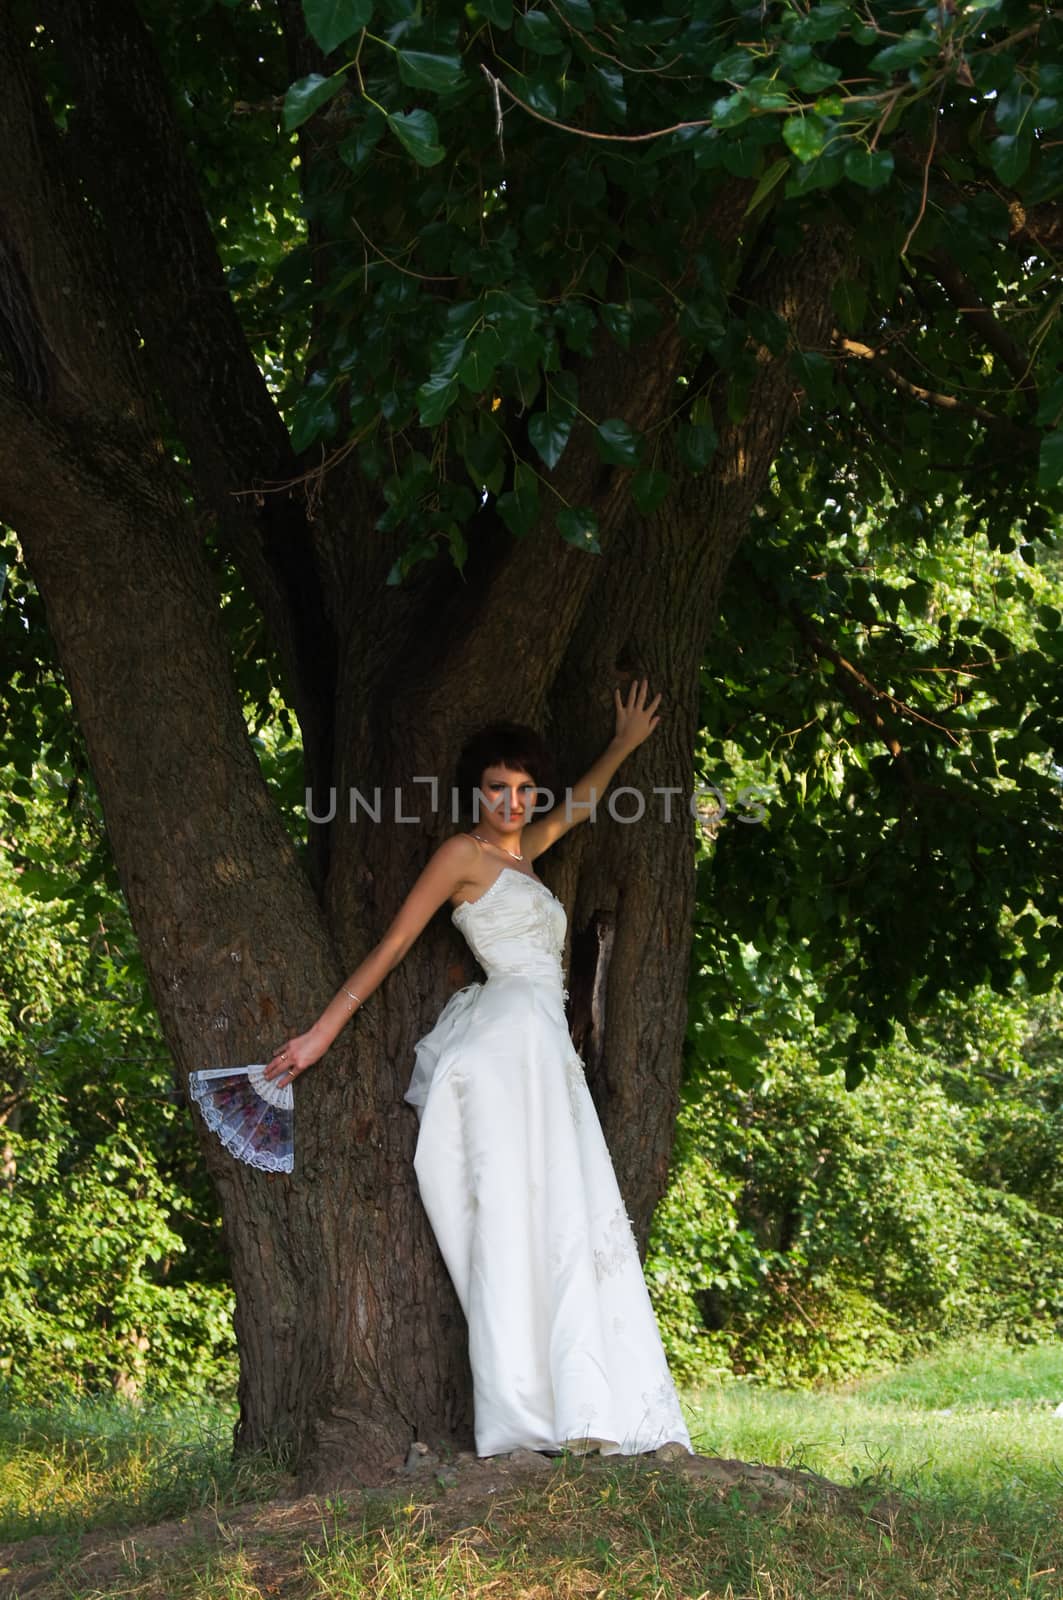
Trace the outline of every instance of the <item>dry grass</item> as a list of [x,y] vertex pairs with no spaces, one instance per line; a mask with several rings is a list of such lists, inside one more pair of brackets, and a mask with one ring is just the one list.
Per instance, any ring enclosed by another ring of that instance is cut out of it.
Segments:
[[520,1480],[473,1465],[448,1486],[431,1481],[364,1499],[280,1501],[208,1525],[200,1518],[110,1540],[106,1548],[64,1556],[8,1580],[15,1600],[260,1600],[481,1600],[789,1600],[1058,1600],[1063,1594],[1063,1522],[1007,1531],[985,1521],[954,1516],[903,1497],[881,1498],[866,1488],[835,1493],[766,1475],[764,1484],[699,1478],[670,1465],[566,1461]]

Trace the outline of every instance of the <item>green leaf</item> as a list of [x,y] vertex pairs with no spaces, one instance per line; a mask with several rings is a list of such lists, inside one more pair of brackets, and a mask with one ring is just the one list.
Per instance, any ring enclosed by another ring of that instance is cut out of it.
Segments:
[[539,307],[505,290],[490,290],[485,298],[484,313],[490,323],[498,328],[505,346],[507,359],[512,358],[518,347],[525,343],[538,331]]
[[718,441],[716,430],[710,423],[688,425],[680,429],[678,436],[678,444],[681,457],[689,469],[696,473],[708,466],[714,454]]
[[437,547],[434,540],[421,538],[414,542],[392,566],[385,581],[388,586],[399,586],[411,570],[422,561],[433,558],[437,553]]
[[782,139],[801,163],[810,162],[820,155],[826,145],[827,125],[823,119],[814,114],[808,115],[795,115],[787,118],[782,127]]
[[462,575],[468,552],[467,542],[460,526],[456,523],[449,523],[446,528],[446,533],[452,560],[459,573]]
[[512,0],[474,0],[474,9],[481,16],[494,25],[506,30],[512,25],[513,15]]
[[786,157],[779,157],[761,177],[747,206],[745,214],[747,216],[759,206],[790,170],[790,163]]
[[612,418],[601,422],[596,431],[596,441],[599,454],[603,460],[611,464],[629,467],[637,467],[644,445],[643,436],[628,425],[622,418]]
[[832,187],[841,181],[843,174],[841,154],[835,148],[820,155],[815,161],[801,164],[792,170],[785,191],[785,197],[802,196],[813,190]]
[[529,439],[549,470],[554,470],[568,442],[576,415],[575,406],[577,395],[576,380],[572,374],[558,373],[547,385],[544,410],[533,415],[529,422]]
[[584,353],[589,349],[597,322],[594,313],[588,305],[573,299],[561,300],[554,314],[557,326],[563,331],[566,345],[575,353]]
[[304,390],[290,415],[289,426],[293,450],[299,455],[312,444],[332,437],[339,425],[339,417],[336,405],[334,380],[329,373],[316,372],[309,377]]
[[840,279],[832,291],[832,306],[844,330],[850,333],[859,331],[863,325],[867,306],[867,288],[859,279],[853,278]]
[[326,78],[318,74],[311,74],[292,84],[286,92],[283,110],[284,129],[290,133],[307,121],[319,107],[335,96],[346,84],[346,74],[338,73]]
[[367,160],[386,129],[386,118],[374,107],[368,107],[363,120],[355,128],[337,147],[341,159],[352,171],[356,171]]
[[1043,438],[1041,443],[1038,479],[1038,487],[1042,489],[1054,489],[1063,484],[1063,429],[1058,429]]
[[729,96],[721,98],[714,102],[711,109],[711,115],[714,126],[723,129],[737,126],[748,118],[752,113],[753,108],[748,96],[741,90]]
[[837,82],[841,75],[841,70],[827,62],[815,58],[794,70],[793,80],[797,88],[804,93],[817,94],[830,87]]
[[890,45],[875,54],[868,63],[869,71],[882,76],[888,76],[897,71],[914,66],[928,57],[939,53],[941,46],[939,38],[914,29],[900,41]]
[[645,516],[651,515],[663,501],[671,485],[672,479],[667,472],[656,470],[646,470],[636,474],[631,481],[632,496],[638,510]]
[[302,0],[303,13],[309,31],[324,53],[328,55],[346,40],[367,26],[372,19],[373,0]]
[[1035,128],[1050,129],[1058,126],[1063,119],[1063,96],[1041,96],[1034,101],[1030,113],[1030,119]]
[[599,308],[602,322],[613,337],[626,349],[630,346],[632,327],[632,311],[630,305],[610,303]]
[[620,70],[609,66],[591,65],[589,76],[590,86],[595,90],[601,103],[613,119],[620,122],[626,121],[627,113],[627,105],[624,76]]
[[1029,165],[1033,148],[1032,136],[1028,133],[1002,135],[991,141],[988,148],[989,161],[996,175],[1004,185],[1012,186],[1020,179]]
[[[775,112],[787,109],[792,103],[792,98],[788,90],[777,78],[759,75],[746,86],[744,91],[754,109]],[[769,141],[772,136],[770,128],[766,132],[766,137]],[[758,131],[761,125],[757,123]]]
[[438,126],[431,113],[423,109],[416,109],[408,113],[392,113],[387,116],[388,125],[407,151],[420,166],[433,167],[445,157],[445,151],[438,141]]
[[767,119],[750,121],[742,129],[723,140],[722,163],[726,170],[735,176],[747,178],[755,176],[763,166],[766,133],[774,143],[773,135],[774,131]]
[[580,31],[585,32],[592,31],[596,24],[594,12],[589,0],[554,0],[557,9],[566,20],[574,27]]
[[598,541],[598,521],[595,513],[588,508],[578,506],[565,508],[557,514],[557,529],[566,543],[590,553],[601,554],[600,545]]
[[399,78],[410,86],[440,92],[453,88],[463,80],[462,58],[456,54],[435,54],[419,51],[397,50]]
[[812,400],[819,405],[827,406],[834,402],[835,365],[828,357],[817,351],[796,351],[791,358],[791,363]]
[[496,328],[487,326],[470,338],[458,369],[458,379],[465,388],[478,393],[486,389],[491,382],[496,368],[503,359],[502,340]]
[[486,490],[495,496],[500,492],[503,479],[504,462],[502,433],[485,414],[481,414],[478,431],[467,430],[459,447],[472,483],[478,491]]
[[728,51],[715,62],[709,75],[713,81],[742,84],[755,74],[757,64],[756,57],[748,50],[740,46]]
[[434,426],[440,422],[458,398],[460,390],[459,371],[467,346],[467,335],[461,318],[456,326],[452,327],[433,345],[431,353],[432,369],[430,376],[416,391],[421,423],[426,426]]
[[460,391],[460,387],[456,378],[438,374],[434,374],[417,389],[417,398],[420,420],[424,426],[434,426],[441,421],[458,398]]
[[500,496],[496,503],[499,514],[512,534],[517,537],[524,537],[534,529],[539,517],[539,485],[537,475],[523,463],[518,463],[515,469],[513,489]]
[[1033,106],[1033,96],[1013,81],[1006,90],[998,95],[993,107],[994,120],[997,128],[1002,133],[1017,134],[1021,132]]
[[984,95],[1005,90],[1012,82],[1016,72],[1016,59],[1010,52],[1002,51],[996,54],[981,51],[975,54],[970,63],[971,71],[978,91]]
[[894,160],[892,152],[852,145],[845,153],[843,164],[845,176],[862,187],[872,190],[879,188],[889,181],[894,169]]
[[522,15],[518,13],[515,29],[515,35],[519,42],[538,54],[561,54],[566,48],[564,40],[560,36],[552,18],[545,11],[533,10]]
[[853,17],[848,7],[837,0],[825,0],[824,4],[814,7],[804,18],[795,10],[796,21],[791,30],[791,36],[796,41],[810,44],[829,41],[839,37],[843,30],[852,23]]

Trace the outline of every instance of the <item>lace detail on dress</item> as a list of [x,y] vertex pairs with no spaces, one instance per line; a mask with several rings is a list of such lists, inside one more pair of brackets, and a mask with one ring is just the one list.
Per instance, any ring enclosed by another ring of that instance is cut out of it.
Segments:
[[586,1090],[586,1083],[581,1061],[573,1049],[565,1057],[565,1072],[569,1101],[574,1124],[579,1127],[583,1121],[584,1097]]
[[606,1227],[602,1245],[594,1250],[593,1254],[596,1276],[599,1282],[605,1276],[613,1276],[638,1262],[637,1245],[630,1220],[621,1205],[614,1213]]
[[452,909],[452,920],[461,912],[470,910],[481,905],[491,897],[500,885],[505,874],[511,873],[543,890],[553,898],[552,893],[544,883],[528,874],[521,872],[514,868],[502,867],[497,877],[485,891],[474,901],[464,901]]
[[675,1388],[670,1378],[666,1378],[651,1390],[642,1392],[641,1398],[645,1408],[646,1423],[659,1424],[661,1442],[673,1441],[686,1443],[688,1434]]

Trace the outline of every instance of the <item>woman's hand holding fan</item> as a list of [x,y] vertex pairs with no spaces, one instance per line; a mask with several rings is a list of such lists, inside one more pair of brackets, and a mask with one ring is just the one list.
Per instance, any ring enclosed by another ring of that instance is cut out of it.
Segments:
[[327,1048],[327,1042],[320,1038],[315,1027],[305,1033],[292,1038],[274,1054],[265,1070],[268,1079],[280,1085],[289,1087],[296,1077],[321,1058]]
[[264,1171],[290,1173],[293,1168],[294,1125],[294,1099],[290,1083],[283,1085],[269,1079],[263,1063],[237,1067],[204,1069],[189,1074],[189,1092],[208,1126],[236,1159]]
[[281,1046],[268,1063],[228,1068],[204,1069],[189,1074],[189,1092],[207,1124],[231,1155],[245,1163],[270,1172],[291,1172],[293,1168],[294,1124],[294,1099],[291,1084],[297,1076],[326,1052],[327,1044],[312,1029]]

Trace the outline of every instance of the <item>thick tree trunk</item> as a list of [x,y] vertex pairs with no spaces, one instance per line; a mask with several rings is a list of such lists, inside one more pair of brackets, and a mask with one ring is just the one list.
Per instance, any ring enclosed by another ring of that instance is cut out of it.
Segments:
[[[454,829],[447,802],[453,760],[464,737],[485,718],[504,715],[544,724],[572,782],[612,733],[612,686],[644,672],[665,694],[665,722],[619,780],[636,791],[567,838],[542,870],[569,910],[573,1021],[633,1219],[643,1238],[666,1176],[679,1077],[692,900],[693,825],[688,808],[700,655],[726,569],[797,401],[785,359],[763,356],[747,422],[724,423],[714,472],[682,486],[649,525],[631,515],[625,473],[602,468],[586,438],[575,438],[559,473],[567,498],[598,510],[604,557],[493,540],[475,553],[454,612],[455,576],[444,566],[405,592],[382,587],[388,552],[368,541],[357,572],[328,554],[344,543],[344,510],[323,507],[307,582],[284,594],[288,560],[243,518],[236,529],[268,609],[294,608],[277,632],[314,727],[318,774],[335,725],[337,812],[328,875],[315,894],[272,807],[248,743],[197,526],[152,417],[151,385],[162,385],[157,351],[144,370],[120,281],[85,218],[82,171],[72,178],[13,29],[0,22],[0,514],[17,529],[46,606],[92,761],[121,878],[177,1070],[263,1059],[283,1037],[308,1025],[341,978],[385,929],[435,844]],[[239,1445],[287,1448],[309,1476],[372,1475],[400,1458],[412,1436],[467,1443],[471,1418],[463,1323],[416,1194],[411,1165],[417,1122],[402,1100],[417,1042],[450,992],[475,973],[443,911],[321,1066],[297,1087],[297,1168],[292,1178],[266,1178],[202,1142],[219,1193],[235,1283],[241,1363]],[[648,427],[669,410],[679,346],[671,330],[635,358],[603,345],[581,390],[592,413]],[[823,334],[836,245],[824,237],[748,288],[808,345]],[[257,438],[265,476],[285,450],[253,374],[242,364],[237,488],[253,473]],[[225,387],[205,382],[182,416],[203,500],[224,498],[224,433],[196,410]],[[321,660],[310,646],[321,570],[337,579],[328,614],[344,623]],[[381,821],[350,820],[349,792],[380,789]],[[114,84],[86,58],[86,94],[101,119]],[[738,238],[746,196],[737,188],[715,222]],[[178,285],[207,253],[202,234],[188,229]],[[148,339],[165,340],[168,308],[152,283]],[[232,318],[214,315],[216,339],[232,342]],[[148,116],[143,75],[132,108]]]

